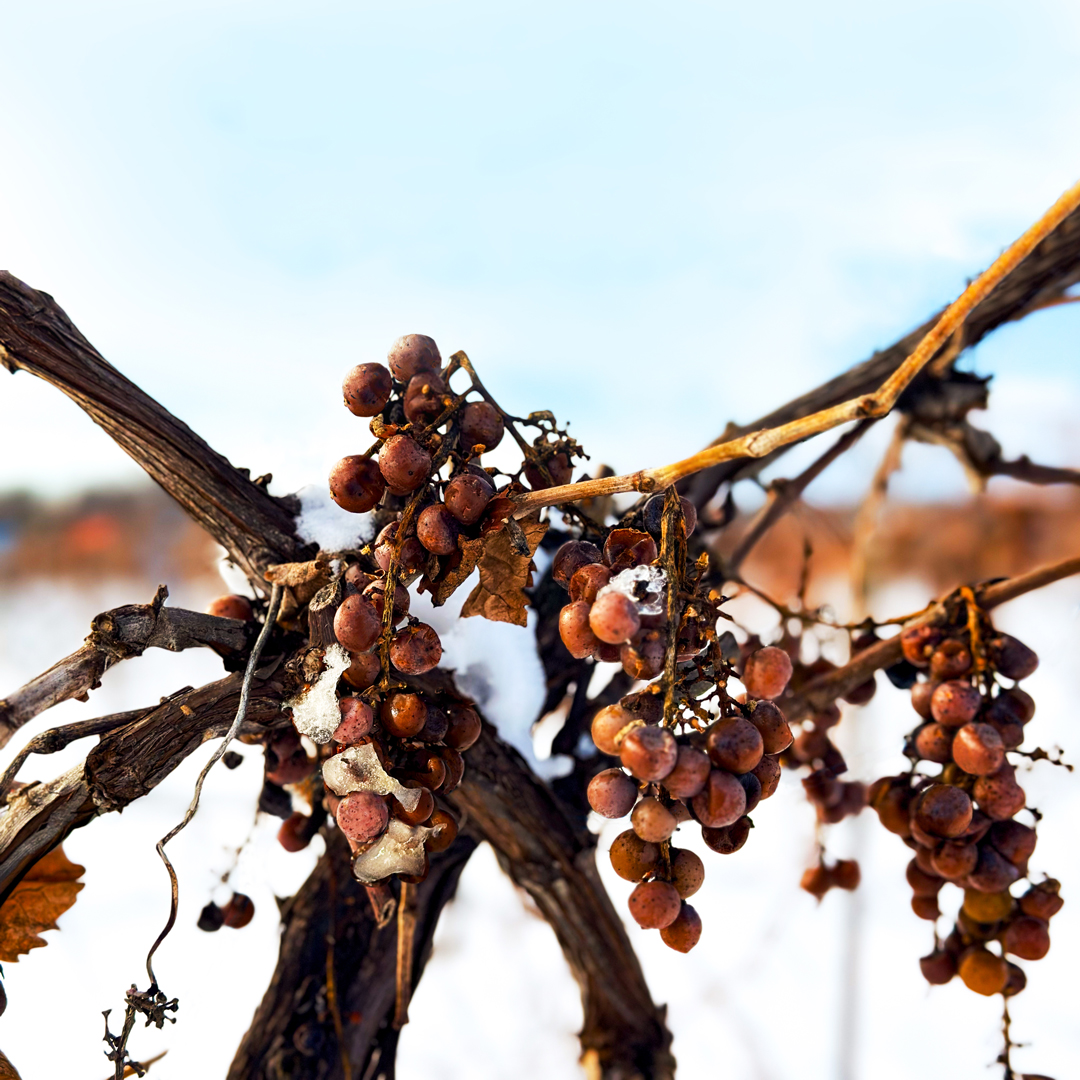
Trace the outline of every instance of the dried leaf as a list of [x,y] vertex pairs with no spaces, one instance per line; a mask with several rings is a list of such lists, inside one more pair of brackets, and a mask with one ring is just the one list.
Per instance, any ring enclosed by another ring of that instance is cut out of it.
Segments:
[[0,1051],[0,1080],[21,1080],[20,1075],[10,1061],[2,1051]]
[[441,606],[472,573],[483,552],[485,544],[484,538],[470,539],[458,536],[459,551],[441,562],[441,570],[433,580],[427,577],[421,582],[420,591],[427,591],[431,593],[433,606]]
[[547,522],[541,522],[537,514],[519,522],[527,542],[529,554],[519,554],[510,535],[505,529],[494,535],[487,543],[479,561],[480,581],[466,601],[462,610],[462,617],[481,615],[490,620],[525,626],[527,598],[522,589],[529,583],[532,562],[531,558],[547,530]]
[[35,863],[0,907],[0,961],[15,962],[32,948],[44,946],[48,943],[38,935],[43,931],[57,928],[56,919],[74,905],[77,894],[84,886],[78,879],[85,871],[84,867],[71,863],[59,845]]

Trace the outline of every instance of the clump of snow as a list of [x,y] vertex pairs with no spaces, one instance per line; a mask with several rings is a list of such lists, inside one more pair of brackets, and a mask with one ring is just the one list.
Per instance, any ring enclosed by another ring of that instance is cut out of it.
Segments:
[[325,669],[314,684],[297,696],[284,704],[293,711],[293,723],[299,733],[309,737],[314,743],[323,744],[329,742],[341,719],[336,688],[342,673],[349,667],[350,657],[340,645],[334,644],[325,649],[324,659]]
[[301,506],[300,512],[296,518],[296,530],[299,537],[308,542],[317,544],[321,550],[329,552],[357,549],[372,538],[374,532],[370,514],[358,514],[347,512],[337,505],[330,496],[327,484],[306,486],[296,493]]
[[666,574],[662,568],[648,565],[631,567],[616,575],[596,593],[598,598],[608,593],[619,593],[626,596],[637,604],[638,612],[643,615],[657,615],[663,612],[662,596],[666,583]]
[[409,813],[415,810],[421,798],[421,790],[417,788],[407,788],[395,778],[387,773],[380,762],[372,744],[368,743],[361,746],[350,747],[326,761],[323,766],[323,776],[325,784],[331,791],[340,796],[359,791],[370,792],[380,795],[392,795]]
[[353,864],[354,875],[362,884],[374,884],[396,873],[407,875],[421,875],[426,869],[424,841],[438,830],[423,826],[410,826],[396,818],[391,818],[386,830],[372,846],[357,856]]

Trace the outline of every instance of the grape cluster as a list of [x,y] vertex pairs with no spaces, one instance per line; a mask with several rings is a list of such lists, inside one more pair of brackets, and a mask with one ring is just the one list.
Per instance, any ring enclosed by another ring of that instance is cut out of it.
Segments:
[[749,656],[741,676],[749,698],[743,705],[723,695],[722,715],[706,726],[677,719],[684,729],[678,736],[655,715],[659,694],[639,693],[598,711],[592,722],[592,740],[602,752],[619,758],[621,765],[598,772],[588,784],[588,800],[593,810],[608,819],[630,815],[631,828],[617,836],[609,852],[613,869],[623,879],[637,883],[629,898],[630,914],[643,929],[658,929],[665,944],[683,953],[696,946],[701,934],[701,917],[687,901],[704,883],[704,866],[696,853],[670,845],[678,825],[695,820],[709,849],[728,855],[742,848],[754,823],[749,816],[760,801],[774,794],[780,775],[778,756],[791,744],[792,736],[783,714],[771,699],[782,693],[792,670],[785,652],[769,646]]
[[[939,893],[948,882],[963,890],[963,903],[952,932],[919,962],[930,984],[944,984],[957,974],[968,988],[983,995],[1013,995],[1024,988],[1026,975],[1009,957],[1037,961],[1049,950],[1048,920],[1062,905],[1057,881],[1034,883],[1018,898],[1011,892],[1016,883],[1028,877],[1028,862],[1037,842],[1035,828],[1014,820],[1027,801],[1007,754],[1018,751],[1035,708],[1032,698],[1015,683],[1033,673],[1039,661],[1035,653],[1015,638],[995,632],[987,617],[971,605],[968,623],[947,628],[920,626],[907,629],[900,635],[904,658],[919,674],[910,686],[912,706],[922,721],[909,737],[906,752],[913,764],[910,773],[879,779],[870,789],[869,799],[886,829],[901,836],[915,854],[907,870],[914,912],[932,922],[940,918]],[[938,766],[937,774],[916,771],[927,766]]]

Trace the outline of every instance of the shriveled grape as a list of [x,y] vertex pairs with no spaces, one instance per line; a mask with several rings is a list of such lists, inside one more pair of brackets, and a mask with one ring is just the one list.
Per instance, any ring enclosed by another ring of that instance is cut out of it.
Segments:
[[365,597],[355,594],[346,597],[336,611],[333,624],[335,635],[342,646],[351,653],[364,653],[378,640],[381,629],[379,616],[373,604]]
[[658,844],[645,842],[632,830],[626,830],[615,838],[609,853],[611,864],[616,873],[625,880],[638,881],[659,867],[661,859],[661,850]]
[[741,717],[729,717],[718,720],[709,728],[706,738],[706,751],[714,763],[721,768],[736,774],[748,773],[759,764],[764,752],[763,738],[758,728],[751,722]]
[[687,849],[673,849],[671,853],[672,883],[680,895],[684,900],[695,894],[701,888],[705,875],[704,866],[699,856],[694,852]]
[[426,549],[434,554],[442,556],[451,554],[457,550],[457,540],[459,524],[445,505],[437,503],[425,508],[418,516],[416,526],[417,538]]
[[590,620],[591,609],[589,604],[584,601],[577,601],[566,605],[561,609],[559,617],[559,631],[562,642],[573,657],[577,659],[582,659],[595,655],[601,642],[593,631]]
[[1005,749],[1001,737],[990,724],[973,722],[958,728],[952,744],[952,758],[961,769],[970,774],[981,776],[988,775],[997,771],[1005,761]]
[[386,482],[376,462],[361,455],[350,455],[339,460],[332,469],[329,478],[330,495],[342,509],[354,513],[365,513],[371,511],[381,500],[386,488]]
[[746,659],[741,677],[748,695],[753,698],[773,699],[780,696],[784,691],[791,677],[793,669],[791,659],[786,651],[775,646],[768,646],[754,652]]
[[395,435],[386,441],[379,453],[379,468],[388,487],[397,494],[410,493],[426,480],[431,470],[431,458],[429,453],[409,435]]
[[682,907],[682,901],[675,887],[668,882],[657,880],[640,884],[631,892],[628,902],[630,913],[639,926],[646,929],[662,929],[672,924],[678,916]]
[[675,830],[677,823],[674,816],[659,800],[653,797],[647,797],[640,800],[634,808],[631,817],[631,823],[635,832],[645,841],[656,843],[669,839]]
[[660,930],[661,939],[671,948],[682,953],[686,953],[696,946],[700,938],[702,930],[701,920],[696,910],[690,905],[684,902],[678,915],[674,921]]
[[442,646],[437,632],[429,625],[419,622],[416,626],[407,627],[396,634],[391,643],[389,652],[391,661],[398,670],[405,674],[422,674],[436,667],[442,655]]
[[689,745],[682,745],[678,747],[675,767],[663,780],[664,787],[676,798],[690,799],[703,789],[711,768],[710,758],[703,752]]
[[389,400],[392,390],[392,382],[389,370],[380,363],[365,363],[352,368],[347,374],[343,382],[343,394],[346,407],[355,415],[361,417],[373,416],[381,412]]
[[662,780],[674,769],[677,759],[677,742],[669,730],[656,726],[634,727],[622,740],[618,751],[623,765],[638,779],[646,782]]
[[470,451],[477,445],[482,446],[484,452],[492,450],[500,443],[504,434],[504,422],[497,408],[485,400],[466,405],[461,414],[460,427],[461,445]]
[[590,608],[589,623],[593,632],[600,641],[614,645],[619,645],[630,640],[640,630],[640,619],[636,604],[628,597],[621,593],[610,592],[599,596]]
[[714,769],[710,774],[704,788],[692,801],[692,807],[696,817],[702,824],[714,828],[719,828],[733,824],[746,812],[746,792],[735,776],[728,772]]
[[448,482],[443,495],[445,505],[456,520],[465,525],[475,524],[483,515],[494,494],[494,488],[491,481],[473,473],[459,473]]
[[391,347],[388,356],[389,367],[395,378],[406,384],[416,375],[423,371],[436,371],[442,366],[441,356],[434,340],[426,335],[418,334],[408,334],[397,339]]
[[638,786],[620,769],[613,768],[604,770],[592,777],[587,788],[587,797],[592,810],[604,817],[614,819],[623,817],[633,809],[638,797]]

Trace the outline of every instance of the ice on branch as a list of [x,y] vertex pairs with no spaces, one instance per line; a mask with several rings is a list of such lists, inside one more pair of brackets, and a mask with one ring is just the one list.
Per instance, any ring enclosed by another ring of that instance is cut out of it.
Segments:
[[619,593],[634,601],[640,615],[658,615],[663,613],[663,595],[666,584],[666,574],[662,568],[649,565],[640,565],[621,571],[596,593],[598,598],[608,593]]
[[350,657],[340,645],[334,644],[326,648],[323,660],[325,669],[316,682],[296,697],[286,702],[285,706],[292,709],[294,725],[299,733],[308,737],[317,744],[328,743],[341,721],[341,716],[337,693],[337,684],[343,672],[349,667]]
[[302,508],[296,518],[296,533],[304,541],[317,544],[321,550],[328,552],[355,550],[371,539],[374,533],[370,514],[358,514],[345,511],[333,501],[325,484],[315,484],[303,488],[296,494]]
[[374,884],[394,874],[418,876],[426,871],[425,840],[435,834],[438,830],[423,826],[410,826],[396,818],[390,818],[386,831],[372,846],[357,856],[353,864],[353,871],[356,878],[365,885]]
[[365,745],[350,747],[326,761],[323,766],[323,776],[326,786],[338,796],[360,791],[371,792],[380,795],[392,795],[408,813],[415,810],[421,798],[421,788],[407,788],[385,771],[371,743]]

